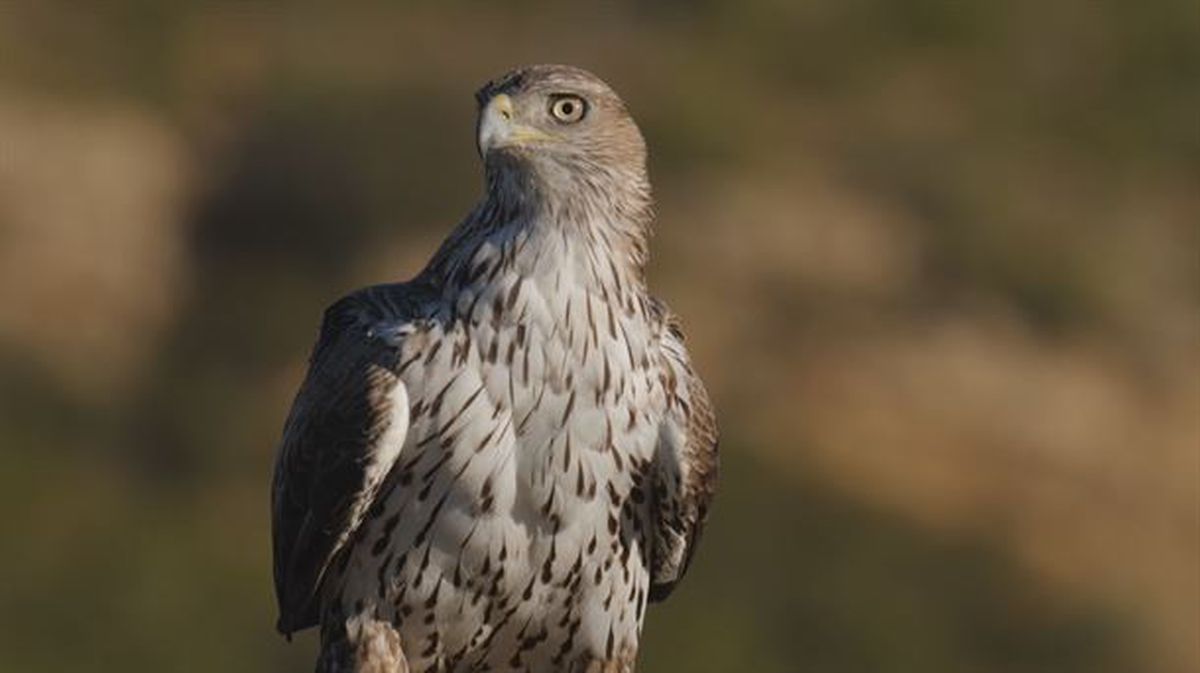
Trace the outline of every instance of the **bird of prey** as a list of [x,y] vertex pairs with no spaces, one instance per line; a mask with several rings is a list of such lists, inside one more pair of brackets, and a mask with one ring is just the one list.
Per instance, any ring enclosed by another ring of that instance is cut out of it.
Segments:
[[415,279],[357,290],[327,308],[307,374],[286,422],[272,483],[274,574],[280,613],[277,628],[284,634],[320,625],[319,673],[512,671],[632,672],[645,608],[668,595],[689,567],[718,478],[716,430],[709,399],[689,360],[678,321],[662,302],[648,295],[644,273],[652,212],[644,139],[619,97],[596,76],[574,67],[541,65],[514,70],[479,89],[478,147],[484,166],[486,192]]

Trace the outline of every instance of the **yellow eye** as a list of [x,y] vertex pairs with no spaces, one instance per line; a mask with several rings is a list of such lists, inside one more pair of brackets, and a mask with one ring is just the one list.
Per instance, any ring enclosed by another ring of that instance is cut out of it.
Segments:
[[553,117],[559,122],[565,124],[575,123],[579,121],[584,117],[587,108],[586,103],[583,99],[577,96],[569,95],[564,95],[553,98],[551,104],[550,111]]

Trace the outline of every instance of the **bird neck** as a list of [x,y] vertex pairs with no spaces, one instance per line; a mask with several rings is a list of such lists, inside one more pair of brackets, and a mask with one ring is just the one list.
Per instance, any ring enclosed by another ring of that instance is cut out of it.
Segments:
[[450,292],[491,281],[505,272],[532,279],[551,279],[559,287],[566,276],[572,285],[622,303],[629,293],[644,292],[651,204],[648,182],[642,175],[618,175],[599,170],[589,171],[583,179],[578,171],[530,166],[519,158],[489,155],[486,174],[487,190],[481,203],[445,242],[430,266]]

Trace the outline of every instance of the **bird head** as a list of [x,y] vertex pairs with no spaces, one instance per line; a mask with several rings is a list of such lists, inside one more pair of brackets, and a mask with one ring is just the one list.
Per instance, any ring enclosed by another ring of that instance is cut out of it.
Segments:
[[551,198],[577,192],[610,193],[631,190],[640,194],[648,201],[645,143],[637,126],[616,93],[595,75],[575,67],[556,65],[539,65],[520,68],[486,84],[475,94],[479,104],[478,147],[490,179],[497,173],[521,173],[546,196]]

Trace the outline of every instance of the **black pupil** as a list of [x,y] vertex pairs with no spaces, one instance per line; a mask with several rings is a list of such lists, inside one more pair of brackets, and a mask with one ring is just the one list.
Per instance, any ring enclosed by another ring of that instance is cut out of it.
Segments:
[[563,116],[570,116],[573,114],[575,107],[573,103],[569,101],[565,101],[560,104],[560,110]]

